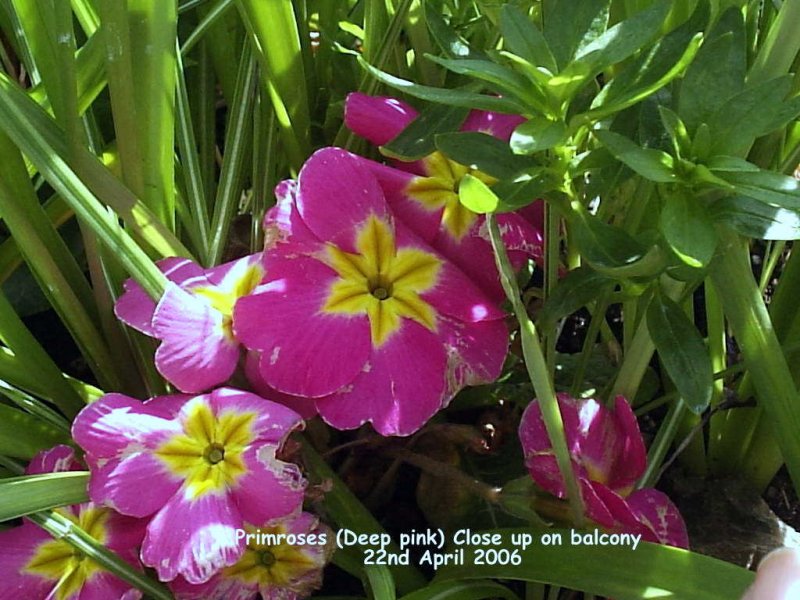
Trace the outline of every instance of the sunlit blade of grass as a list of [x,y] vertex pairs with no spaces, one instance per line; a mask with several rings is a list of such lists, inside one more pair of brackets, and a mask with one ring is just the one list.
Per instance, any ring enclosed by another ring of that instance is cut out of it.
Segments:
[[0,484],[0,521],[5,521],[39,511],[65,505],[77,504],[88,501],[86,489],[90,473],[81,471],[64,472],[22,476],[3,480]]
[[174,229],[174,100],[176,60],[175,56],[177,15],[175,2],[165,2],[158,0],[127,0],[130,37],[130,59],[136,118],[136,130],[142,162],[144,189],[141,199],[169,228]]
[[[224,97],[228,104],[231,105],[235,90],[237,69],[232,66],[238,64],[246,34],[245,29],[238,11],[225,11],[217,18],[212,26],[207,29],[202,39],[211,60],[214,72],[218,81]],[[210,3],[200,7],[197,12],[199,17],[206,16],[212,5]]]
[[71,423],[63,417],[44,402],[5,381],[0,380],[0,393],[26,412],[66,434],[69,435],[71,427]]
[[[110,248],[129,271],[153,297],[159,297],[166,284],[165,278],[145,253],[120,226],[116,217],[105,208],[64,159],[67,153],[57,127],[15,84],[0,73],[0,124],[60,194]],[[179,255],[185,252],[181,245],[167,234],[156,220],[95,158],[85,151],[75,158],[102,197],[113,204],[115,208],[130,225],[164,255]]]
[[255,253],[261,250],[263,245],[263,231],[262,222],[267,207],[272,206],[275,201],[273,192],[276,182],[278,159],[277,153],[278,137],[274,112],[266,100],[258,97],[254,111],[254,123],[253,128],[254,134],[252,159],[252,188],[250,212],[252,216],[251,231],[251,252]]
[[69,439],[68,433],[40,420],[36,417],[0,403],[0,453],[7,456],[25,459],[30,459],[37,453],[58,444],[68,443]]
[[205,189],[198,155],[193,123],[191,117],[189,100],[183,68],[182,58],[178,55],[177,60],[178,69],[176,75],[177,80],[176,109],[177,139],[188,204],[193,226],[190,231],[194,244],[203,263],[208,265],[207,255],[209,240],[209,223]]
[[95,325],[97,317],[91,292],[71,254],[46,217],[31,186],[23,160],[19,152],[4,134],[0,134],[0,160],[4,166],[0,176],[0,211],[48,300],[57,312],[80,348],[101,385],[113,384],[117,382],[108,359],[108,348]]
[[[66,541],[87,557],[118,577],[144,592],[150,598],[157,600],[172,600],[173,596],[164,585],[149,578],[101,544],[73,522],[57,512],[51,511],[44,511],[27,515],[29,519],[47,531],[54,537]],[[66,475],[61,473],[56,475]]]
[[218,0],[208,11],[203,17],[184,42],[180,49],[180,54],[185,57],[207,32],[227,13],[234,7],[234,0]]
[[261,69],[260,77],[263,88],[272,102],[281,131],[283,144],[292,168],[297,172],[310,151],[310,116],[307,85],[307,75],[305,71],[300,32],[292,3],[288,0],[274,0],[270,2],[262,2],[258,0],[238,0],[238,5],[246,25],[256,45],[256,53]]
[[14,35],[14,43],[17,56],[19,57],[27,72],[31,83],[36,86],[41,80],[40,75],[35,63],[29,42],[26,36],[21,22],[16,10],[14,0],[2,0],[9,23]]
[[230,110],[224,148],[225,152],[214,207],[214,213],[211,228],[211,240],[208,256],[208,264],[218,264],[222,257],[232,220],[235,214],[242,191],[242,182],[245,171],[245,162],[251,140],[252,116],[257,79],[257,66],[252,46],[248,42],[245,46],[240,62],[235,96]]
[[17,358],[35,368],[41,383],[48,391],[48,397],[52,398],[57,406],[68,416],[74,416],[84,405],[81,399],[64,378],[60,370],[47,353],[22,322],[4,294],[0,291],[0,335],[5,343],[14,353]]
[[71,0],[72,9],[79,24],[87,37],[93,35],[99,27],[100,23],[98,14],[90,0]]

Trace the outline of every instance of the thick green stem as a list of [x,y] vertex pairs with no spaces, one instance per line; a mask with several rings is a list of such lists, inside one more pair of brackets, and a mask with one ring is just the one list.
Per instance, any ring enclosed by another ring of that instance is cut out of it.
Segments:
[[769,420],[796,488],[800,488],[800,437],[796,436],[800,428],[800,406],[796,386],[763,300],[752,274],[747,247],[737,235],[722,229],[719,233],[721,242],[719,256],[710,275],[713,284],[716,288],[734,334],[741,349],[760,402]]
[[531,320],[522,301],[513,271],[494,214],[487,214],[486,220],[499,274],[504,291],[512,305],[519,324],[523,353],[528,373],[541,408],[543,419],[560,472],[565,482],[568,498],[575,522],[579,526],[583,526],[585,520],[583,515],[584,509],[579,487],[565,439],[564,429],[553,383],[535,326]]

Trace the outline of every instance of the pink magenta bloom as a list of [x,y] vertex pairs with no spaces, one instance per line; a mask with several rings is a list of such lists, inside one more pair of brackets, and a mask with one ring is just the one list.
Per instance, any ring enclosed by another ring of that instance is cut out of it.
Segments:
[[[495,265],[484,217],[469,210],[459,202],[457,189],[462,178],[468,173],[490,185],[496,180],[484,173],[453,161],[436,151],[419,161],[408,163],[393,161],[394,166],[409,173],[404,175],[377,168],[376,173],[397,216],[438,251],[454,262],[491,297],[500,300],[504,297]],[[345,105],[345,123],[352,131],[379,146],[387,143],[399,134],[417,115],[416,110],[399,100],[385,97],[373,97],[358,92],[348,95]],[[541,225],[529,219],[531,212],[523,211],[498,215],[498,222],[512,262],[517,268],[528,258],[541,259],[543,242]],[[516,127],[525,120],[519,116],[472,110],[462,126],[462,131],[482,132],[507,141]]]
[[[646,449],[636,418],[625,398],[621,396],[616,397],[614,411],[610,410],[593,399],[579,400],[561,392],[558,401],[569,451],[589,518],[606,528],[620,528],[633,533],[642,533],[646,540],[682,547],[689,547],[685,525],[677,509],[666,495],[654,489],[644,489],[631,493],[634,485],[646,469]],[[524,411],[519,428],[519,435],[529,472],[538,485],[559,498],[566,498],[566,490],[545,427],[538,402],[534,401]]]
[[[107,571],[77,550],[65,540],[55,539],[32,522],[25,520],[22,526],[0,532],[0,598],[38,600],[134,600],[141,597],[140,592]],[[136,568],[141,569],[135,552],[144,534],[144,522],[120,515],[91,503],[55,509],[60,513]],[[29,464],[26,474],[48,473],[83,469],[75,460],[72,448],[62,445],[39,453]]]
[[239,298],[251,292],[261,280],[264,274],[259,253],[206,270],[187,259],[170,258],[159,261],[159,266],[171,282],[157,305],[133,279],[125,283],[125,292],[116,303],[115,312],[119,319],[141,332],[162,341],[155,355],[155,366],[164,377],[182,391],[191,393],[200,392],[223,383],[231,377],[240,359],[240,347],[232,332],[231,319],[234,305]]
[[199,585],[191,585],[182,578],[176,579],[170,586],[178,600],[204,600],[208,598],[224,598],[230,600],[253,600],[260,594],[264,600],[293,600],[306,597],[321,585],[323,569],[334,549],[334,534],[312,514],[303,512],[296,517],[283,520],[271,526],[253,527],[248,525],[240,532],[243,557],[235,564],[225,568],[206,583]]
[[280,461],[277,455],[290,432],[303,424],[298,415],[284,406],[243,391],[223,387],[200,397],[180,395],[156,397],[144,403],[120,394],[109,394],[80,411],[73,425],[73,439],[84,448],[91,473],[89,488],[90,499],[130,516],[150,518],[141,552],[142,563],[155,568],[163,582],[182,574],[190,583],[203,583],[220,570],[239,561],[243,551],[236,539],[236,532],[245,522],[266,523],[292,514],[301,508],[305,483],[297,466]]
[[326,148],[315,153],[301,170],[297,184],[288,181],[278,187],[279,204],[268,214],[265,262],[269,269],[264,284],[236,304],[233,323],[236,336],[248,349],[261,353],[258,369],[263,383],[283,393],[315,399],[316,407],[324,420],[340,429],[356,428],[368,421],[383,435],[409,435],[445,405],[461,387],[494,380],[499,375],[507,349],[508,336],[501,311],[456,266],[436,252],[393,217],[380,186],[365,161],[337,148]]

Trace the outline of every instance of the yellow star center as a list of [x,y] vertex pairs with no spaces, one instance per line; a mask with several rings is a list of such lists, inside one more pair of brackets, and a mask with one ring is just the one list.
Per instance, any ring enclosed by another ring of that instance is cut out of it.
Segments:
[[441,225],[459,242],[467,233],[477,218],[477,214],[465,207],[459,202],[458,193],[461,181],[467,173],[489,185],[496,183],[496,179],[480,171],[455,162],[437,151],[422,159],[428,176],[414,178],[406,189],[407,194],[430,210],[442,210]]
[[256,417],[255,412],[240,413],[226,411],[215,417],[207,404],[198,398],[194,401],[183,427],[184,432],[174,436],[156,449],[155,453],[175,475],[185,479],[185,493],[187,498],[195,499],[209,493],[218,492],[234,487],[239,478],[245,474],[246,468],[242,458],[244,451],[254,438],[252,425]]
[[219,284],[215,285],[192,287],[191,292],[205,299],[212,307],[223,315],[223,328],[228,339],[234,339],[231,327],[233,310],[238,299],[251,293],[263,278],[264,271],[260,264],[248,264],[244,262],[230,270]]
[[[58,580],[50,597],[56,600],[63,600],[77,594],[94,574],[102,570],[100,566],[64,540],[54,540],[40,544],[33,556],[23,569],[29,573],[51,580]],[[77,517],[70,511],[59,511],[64,516],[71,520],[102,544],[106,541],[106,524],[110,510],[102,508],[87,508]]]
[[[294,546],[283,541],[270,545],[250,542],[247,547],[241,559],[235,564],[223,570],[223,577],[235,577],[251,585],[258,582],[260,588],[273,586],[286,587],[297,581],[308,572],[319,567],[313,556],[309,556],[302,546]],[[262,534],[274,534],[276,539],[285,540],[286,528],[280,525],[257,530]],[[247,533],[253,533],[254,528],[246,527]]]
[[393,233],[388,224],[374,216],[370,216],[358,231],[356,242],[357,253],[347,253],[332,245],[327,246],[327,262],[337,273],[339,277],[332,285],[322,311],[333,314],[368,314],[372,342],[375,347],[380,347],[401,326],[403,318],[411,319],[432,331],[436,329],[436,314],[434,309],[419,295],[435,286],[441,264],[440,259],[426,251],[410,248],[397,249]]

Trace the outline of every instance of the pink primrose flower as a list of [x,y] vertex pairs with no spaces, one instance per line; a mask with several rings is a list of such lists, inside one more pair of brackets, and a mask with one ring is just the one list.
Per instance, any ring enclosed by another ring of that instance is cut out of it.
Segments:
[[223,383],[231,377],[239,361],[240,347],[232,332],[231,319],[234,305],[239,298],[251,292],[262,279],[264,272],[260,262],[261,254],[256,254],[206,270],[189,260],[175,257],[161,260],[158,265],[171,282],[161,299],[156,304],[135,281],[129,279],[125,284],[125,293],[116,301],[115,312],[118,318],[138,331],[162,341],[154,358],[158,371],[181,391],[191,393],[200,392]]
[[276,458],[289,433],[303,424],[299,416],[288,408],[250,393],[224,387],[200,396],[179,395],[156,397],[144,403],[120,394],[108,394],[81,411],[73,423],[73,438],[84,449],[91,473],[88,493],[94,502],[111,507],[125,515],[150,518],[140,555],[143,563],[156,569],[161,580],[168,581],[182,574],[192,584],[204,583],[224,567],[237,563],[244,551],[236,539],[236,532],[245,522],[266,523],[300,511],[305,485],[298,467]]
[[[614,410],[610,410],[593,399],[579,400],[561,392],[558,398],[567,443],[588,517],[608,529],[619,528],[632,533],[642,533],[645,540],[681,547],[689,547],[685,525],[677,509],[667,496],[654,489],[644,489],[633,492],[633,486],[646,469],[646,449],[636,418],[625,398],[621,396],[616,397]],[[519,428],[519,435],[528,469],[535,483],[558,498],[566,498],[566,490],[545,427],[538,402],[534,401],[524,411]]]
[[255,527],[246,525],[242,533],[253,537],[239,540],[243,550],[242,558],[236,563],[224,569],[204,584],[192,585],[180,576],[169,585],[178,600],[204,600],[210,598],[224,598],[230,600],[253,600],[260,594],[264,600],[294,600],[308,596],[321,585],[323,569],[334,549],[333,533],[312,514],[303,512],[298,516],[286,519],[270,526]]
[[[21,526],[0,532],[0,598],[38,600],[133,600],[141,598],[141,593],[103,568],[64,540],[52,538],[47,532],[25,519]],[[136,568],[141,570],[136,551],[144,534],[144,522],[124,516],[90,502],[56,509],[62,515],[83,529],[98,541]],[[75,459],[73,449],[60,445],[36,455],[27,468],[26,474],[33,474],[79,470],[83,468]]]
[[[485,224],[485,217],[472,212],[459,202],[457,189],[462,179],[467,173],[490,185],[497,180],[484,173],[453,161],[436,151],[421,160],[409,163],[393,161],[393,166],[407,173],[401,173],[375,165],[376,174],[396,215],[425,241],[453,262],[495,300],[504,298]],[[417,115],[416,110],[398,99],[384,97],[374,97],[356,92],[348,95],[345,105],[345,123],[353,132],[379,146],[391,142]],[[512,263],[517,269],[530,257],[541,261],[543,244],[542,225],[531,219],[532,212],[524,209],[516,213],[499,214],[497,220]],[[472,110],[462,125],[462,131],[482,132],[507,141],[516,127],[525,120],[520,116]]]
[[338,429],[356,428],[368,421],[383,435],[408,435],[419,429],[432,415],[445,406],[461,387],[494,380],[500,372],[509,341],[502,311],[459,268],[422,241],[393,214],[367,161],[335,147],[317,151],[304,165],[297,182],[285,182],[277,187],[278,203],[266,219],[267,241],[264,263],[269,269],[263,284],[235,305],[233,324],[235,336],[249,349],[260,354],[258,369],[262,383],[285,394],[315,399],[316,408],[324,420]]

